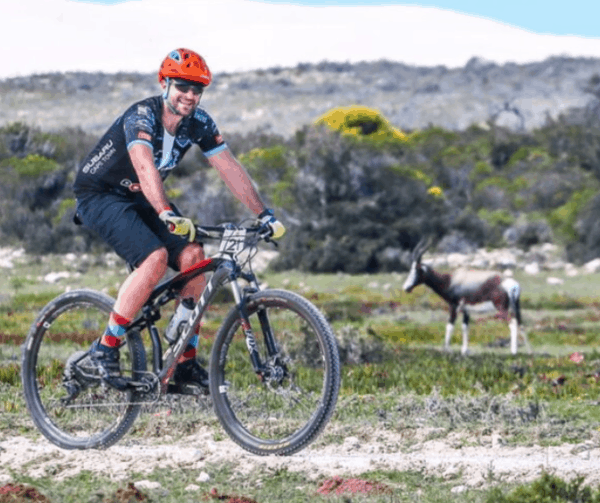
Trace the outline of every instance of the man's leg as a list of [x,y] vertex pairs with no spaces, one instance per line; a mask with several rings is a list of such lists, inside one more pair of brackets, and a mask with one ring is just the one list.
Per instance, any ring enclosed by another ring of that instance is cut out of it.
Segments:
[[[194,383],[199,385],[206,394],[208,386],[208,375],[206,371],[196,360],[197,349],[199,336],[198,337],[198,330],[186,348],[178,363],[174,376],[175,382],[179,384],[184,383]],[[189,244],[181,253],[178,258],[178,265],[180,270],[184,271],[205,258],[203,248],[197,244]],[[197,302],[206,285],[206,280],[203,274],[188,282],[182,290],[179,299],[192,298]]]
[[100,371],[107,380],[114,386],[118,388],[126,388],[126,383],[121,376],[119,364],[119,354],[118,349],[127,330],[127,326],[148,299],[153,289],[158,283],[166,272],[168,255],[164,247],[151,253],[130,275],[121,286],[116,303],[110,315],[107,327],[100,341],[95,342],[92,346],[91,353],[92,360],[100,367]]
[[[178,264],[180,271],[184,271],[205,258],[203,248],[197,244],[190,244],[184,248],[178,258]],[[200,275],[187,283],[182,290],[180,294],[180,299],[193,298],[194,302],[197,302],[206,285],[206,279],[204,275]],[[186,349],[180,360],[180,363],[195,358],[196,354],[196,350],[198,343],[198,331]]]
[[122,316],[126,318],[133,319],[148,299],[152,291],[163,277],[167,270],[168,253],[164,247],[151,253],[126,279],[120,288],[114,310]]

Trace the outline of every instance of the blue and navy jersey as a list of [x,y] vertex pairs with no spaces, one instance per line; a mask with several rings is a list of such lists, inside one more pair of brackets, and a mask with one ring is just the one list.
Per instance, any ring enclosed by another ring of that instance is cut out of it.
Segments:
[[[152,149],[156,166],[163,180],[167,177],[169,173],[179,162],[192,144],[198,145],[207,157],[215,154],[227,148],[213,119],[201,108],[197,108],[194,114],[182,120],[172,143],[165,140],[165,131],[161,121],[163,101],[162,96],[155,96],[136,103],[126,110],[111,126],[92,151],[83,161],[78,170],[74,184],[74,190],[76,194],[89,191],[98,192],[113,188],[121,191],[140,192],[139,181],[130,159],[129,150],[132,146],[139,143],[147,145]],[[169,151],[163,153],[163,145],[170,145]]]

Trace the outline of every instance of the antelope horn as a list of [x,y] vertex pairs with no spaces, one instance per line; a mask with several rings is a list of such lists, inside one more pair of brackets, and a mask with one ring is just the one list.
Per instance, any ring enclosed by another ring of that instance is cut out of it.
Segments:
[[422,256],[431,244],[431,237],[422,237],[413,250],[412,255],[412,260],[416,262],[420,262]]

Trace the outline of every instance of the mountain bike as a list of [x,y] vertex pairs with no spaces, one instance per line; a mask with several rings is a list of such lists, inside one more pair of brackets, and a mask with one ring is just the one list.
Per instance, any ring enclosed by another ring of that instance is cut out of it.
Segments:
[[[131,427],[145,404],[155,403],[168,394],[194,391],[177,389],[170,381],[179,358],[196,332],[207,310],[221,289],[228,286],[233,294],[234,304],[225,315],[212,343],[209,365],[209,392],[217,418],[229,436],[244,449],[259,455],[289,455],[305,447],[321,433],[334,411],[340,383],[340,364],[336,339],[325,317],[312,303],[297,293],[279,289],[261,289],[251,264],[260,242],[270,240],[264,227],[245,227],[226,224],[219,226],[196,226],[196,241],[219,240],[218,251],[190,268],[162,281],[155,289],[126,334],[121,349],[121,370],[128,383],[123,391],[111,387],[97,374],[89,359],[89,343],[101,336],[115,300],[99,291],[80,289],[61,294],[43,308],[30,328],[22,349],[22,380],[26,403],[36,426],[46,438],[63,449],[107,448],[121,439]],[[186,282],[201,274],[208,274],[206,287],[177,336],[168,340],[160,334],[156,324],[165,305],[175,300]],[[149,353],[145,345],[151,346],[151,371],[148,367]]]

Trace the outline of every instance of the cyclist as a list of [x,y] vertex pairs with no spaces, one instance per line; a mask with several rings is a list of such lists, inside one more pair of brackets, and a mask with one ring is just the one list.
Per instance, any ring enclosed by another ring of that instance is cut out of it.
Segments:
[[[198,105],[204,89],[212,82],[211,73],[204,59],[194,51],[181,48],[172,51],[163,61],[157,74],[163,94],[139,101],[127,109],[111,126],[79,167],[74,184],[77,206],[76,221],[96,232],[134,269],[121,286],[103,337],[92,344],[89,357],[104,380],[115,388],[124,389],[127,384],[120,371],[118,349],[131,321],[144,304],[169,267],[178,270],[186,270],[204,258],[202,245],[194,242],[195,228],[191,220],[181,215],[167,199],[163,182],[193,143],[197,144],[233,194],[264,223],[270,226],[275,238],[281,237],[286,229],[263,203],[246,171],[229,150],[212,118]],[[173,377],[176,384],[193,383],[207,389],[208,375],[196,360],[197,334],[178,363]],[[181,290],[179,301],[190,297],[197,301],[206,283],[201,275],[190,282]]]

